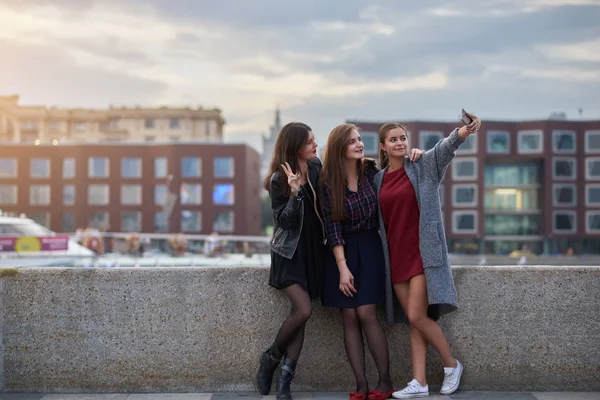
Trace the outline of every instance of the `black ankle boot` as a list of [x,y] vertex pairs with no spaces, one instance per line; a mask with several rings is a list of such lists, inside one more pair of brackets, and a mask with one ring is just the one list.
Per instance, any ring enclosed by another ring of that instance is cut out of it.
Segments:
[[278,382],[278,390],[276,398],[279,400],[288,400],[292,399],[290,386],[292,381],[294,377],[295,369],[297,361],[291,358],[286,357],[283,361],[281,368],[281,375]]
[[269,394],[271,388],[274,372],[281,360],[282,354],[276,349],[270,348],[263,353],[260,360],[259,368],[256,379],[258,391],[263,395]]

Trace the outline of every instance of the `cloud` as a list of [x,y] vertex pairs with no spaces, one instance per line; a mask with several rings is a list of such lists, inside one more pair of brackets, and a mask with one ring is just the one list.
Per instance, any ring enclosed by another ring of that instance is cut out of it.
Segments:
[[223,110],[228,140],[246,138],[254,143],[272,122],[275,103],[283,105],[283,118],[305,120],[317,131],[324,132],[345,119],[450,119],[463,106],[491,117],[544,118],[552,111],[578,109],[599,110],[597,96],[599,83],[600,9],[596,1],[574,0],[476,0],[409,2],[346,0],[343,6],[324,1],[300,1],[258,0],[254,2],[192,0],[39,0],[32,2],[5,0],[0,7],[0,44],[4,60],[0,67],[0,88],[21,94],[24,102],[106,107],[109,103],[156,105],[160,104],[217,106]]
[[60,47],[33,45],[16,45],[0,39],[0,52],[3,56],[0,77],[0,86],[5,94],[13,93],[22,94],[22,102],[26,104],[53,105],[106,108],[110,104],[133,105],[140,104],[140,99],[156,98],[166,88],[163,83],[134,76],[122,71],[108,71],[80,65]]
[[538,51],[544,54],[547,58],[570,61],[596,62],[600,64],[600,39],[593,40],[577,43],[571,43],[567,45],[541,45],[537,46]]

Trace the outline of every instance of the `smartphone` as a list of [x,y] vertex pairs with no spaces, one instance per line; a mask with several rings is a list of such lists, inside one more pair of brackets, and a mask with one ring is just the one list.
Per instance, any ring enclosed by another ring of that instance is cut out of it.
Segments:
[[462,111],[461,122],[462,120],[463,124],[468,125],[472,123],[473,121],[467,114],[463,107]]

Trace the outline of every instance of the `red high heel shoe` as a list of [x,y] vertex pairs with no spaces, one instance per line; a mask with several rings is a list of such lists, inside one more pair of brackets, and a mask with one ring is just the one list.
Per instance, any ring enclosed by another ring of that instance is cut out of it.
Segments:
[[394,393],[394,389],[392,388],[390,392],[386,393],[374,390],[369,391],[369,393],[367,399],[372,400],[383,400],[391,398],[393,393]]

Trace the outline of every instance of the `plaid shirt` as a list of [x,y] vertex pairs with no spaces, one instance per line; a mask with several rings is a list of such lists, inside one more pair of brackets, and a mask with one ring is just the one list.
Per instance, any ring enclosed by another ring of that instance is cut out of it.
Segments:
[[365,171],[364,184],[359,184],[357,192],[352,192],[346,186],[346,197],[344,205],[346,217],[343,221],[332,221],[332,206],[330,186],[326,181],[324,185],[323,202],[323,213],[324,213],[327,236],[331,249],[336,246],[345,244],[343,237],[344,234],[369,230],[378,228],[377,199],[376,191],[373,182],[373,178],[377,170],[374,168],[367,168]]

